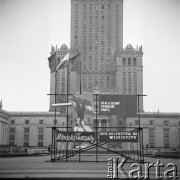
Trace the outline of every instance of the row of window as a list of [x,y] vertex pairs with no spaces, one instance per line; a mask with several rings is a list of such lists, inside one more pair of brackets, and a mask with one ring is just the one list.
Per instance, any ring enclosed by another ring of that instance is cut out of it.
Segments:
[[[18,142],[18,138],[21,138],[18,136],[19,132],[18,130],[16,133],[16,129],[15,127],[11,127],[10,129],[9,142],[10,145],[14,145],[16,144],[17,146]],[[23,146],[29,146],[30,136],[30,128],[28,127],[24,127],[23,140]],[[42,147],[43,146],[44,134],[44,128],[42,127],[38,127],[38,146]],[[16,143],[15,141],[16,139]],[[22,142],[22,139],[21,140]]]
[[103,76],[97,77],[99,76],[94,76],[94,80],[91,78],[93,78],[92,76],[86,77],[87,76],[82,76],[82,83],[83,89],[90,88],[90,89],[94,86],[92,85],[97,86],[98,86],[100,82],[101,89],[102,87],[103,89],[106,82],[106,87],[110,87],[109,88],[113,86],[112,81],[113,83],[112,78],[111,76]]
[[96,71],[97,72],[98,71],[103,72],[107,71],[105,72],[111,72],[112,71],[112,67],[110,65],[104,66],[106,65],[101,64],[99,68],[98,64],[94,64],[96,65],[94,67],[93,64],[90,63],[88,64],[83,63],[82,66],[82,72],[92,71]]
[[[126,79],[126,76],[127,72],[123,72],[122,83],[122,88],[123,94],[127,94],[125,93],[131,94],[133,89],[133,94],[137,94],[137,72],[133,72],[133,73],[132,72],[128,72],[128,75]],[[133,82],[132,79],[132,74],[133,74]]]
[[[43,119],[39,119],[39,124],[44,124],[44,120]],[[24,120],[24,124],[30,124],[30,120]],[[15,120],[11,120],[10,124],[11,122],[11,124],[15,124]]]
[[118,8],[120,7],[116,7],[117,12],[116,10],[115,23],[115,28],[116,26],[115,30],[115,34],[116,44],[117,49],[119,46],[119,13]]
[[137,64],[137,59],[135,58],[123,58],[123,66],[128,66],[126,65],[131,66],[133,65],[134,66],[138,65]]
[[[155,125],[155,120],[149,120],[149,125]],[[168,120],[164,120],[164,122],[163,122],[165,126],[169,125],[169,121]],[[139,120],[135,120],[135,125],[139,125]],[[180,121],[178,123],[180,126]]]
[[[95,10],[100,10],[98,9],[104,10],[106,7],[106,5],[102,4],[101,5],[99,4],[84,4],[84,9],[90,8],[88,9],[93,10],[91,9],[95,8]],[[107,4],[107,10],[108,9],[110,9],[110,4]],[[78,7],[78,5],[75,5],[76,10]]]
[[[155,129],[149,129],[149,146],[151,147],[155,147],[156,142],[156,138]],[[163,129],[164,144],[164,147],[170,147],[170,129]]]
[[[149,125],[155,125],[155,120],[149,120]],[[163,124],[166,126],[169,125],[169,121],[168,120],[164,120]],[[180,122],[179,120],[179,124],[180,126]]]

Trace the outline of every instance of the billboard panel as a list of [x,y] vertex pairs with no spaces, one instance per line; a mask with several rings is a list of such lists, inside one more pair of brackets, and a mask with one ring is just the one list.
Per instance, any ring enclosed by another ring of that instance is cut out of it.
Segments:
[[74,121],[72,125],[73,126],[73,130],[77,132],[92,132],[93,130],[93,95],[91,94],[82,94],[80,95],[72,95],[69,100],[69,103],[70,101],[72,105],[71,107],[72,117]]
[[56,131],[58,132],[56,137],[56,141],[59,142],[89,142],[94,143],[95,141],[95,132],[72,132],[74,131],[69,132],[61,131]]
[[102,142],[138,142],[138,133],[134,131],[135,132],[131,131],[119,131],[117,132],[99,132],[99,141]]
[[136,116],[137,112],[137,96],[135,95],[99,95],[99,114],[102,115],[113,115],[130,116]]

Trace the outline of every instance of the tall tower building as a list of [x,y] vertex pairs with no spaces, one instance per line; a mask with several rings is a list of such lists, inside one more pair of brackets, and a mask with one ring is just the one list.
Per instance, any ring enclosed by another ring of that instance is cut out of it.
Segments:
[[[132,45],[128,44],[125,49],[119,49],[116,54],[116,90],[117,94],[130,95],[135,95],[139,94],[142,95],[143,93],[143,73],[142,58],[143,54],[142,50],[142,46],[134,48],[133,47]],[[140,111],[143,111],[143,97],[141,96],[139,97],[140,107]]]
[[[54,53],[60,61],[69,51],[71,55],[79,52],[78,61],[76,64],[75,71],[70,73],[69,77],[70,87],[69,91],[71,94],[80,93],[92,93],[93,89],[99,90],[102,94],[106,93],[115,94],[130,95],[143,94],[143,67],[142,58],[143,54],[142,50],[142,46],[134,48],[129,44],[123,49],[123,0],[71,0],[71,33],[70,50],[65,45],[59,49],[52,50],[50,59],[52,59]],[[62,94],[67,92],[66,86],[67,82],[67,74],[65,70],[60,70],[57,79],[57,92]],[[53,94],[55,90],[54,79],[54,75],[51,75],[51,87],[51,94]],[[143,111],[143,97],[140,97],[140,110]],[[50,107],[54,100],[51,97]]]
[[[82,91],[92,91],[93,87],[95,87],[102,91],[115,91],[115,76],[116,54],[116,50],[123,48],[123,0],[71,0],[71,48],[79,49],[77,50],[80,52],[81,70],[81,79]],[[78,82],[78,88],[80,83]]]

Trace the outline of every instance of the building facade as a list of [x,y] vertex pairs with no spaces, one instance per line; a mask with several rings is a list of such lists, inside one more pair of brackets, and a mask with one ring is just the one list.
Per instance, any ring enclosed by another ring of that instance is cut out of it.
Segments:
[[[71,0],[71,36],[70,49],[64,43],[60,48],[52,46],[49,59],[48,57],[50,72],[50,94],[49,112],[8,112],[3,110],[1,104],[0,111],[0,145],[6,144],[21,146],[49,146],[52,142],[52,134],[50,127],[55,125],[63,128],[60,130],[65,130],[67,121],[67,113],[66,109],[56,108],[56,120],[55,117],[55,108],[51,106],[56,102],[66,102],[66,94],[87,94],[91,93],[106,94],[131,95],[143,94],[143,55],[142,46],[134,48],[130,43],[123,49],[123,0]],[[143,98],[140,96],[141,127],[143,127],[144,147],[180,147],[180,114],[168,113],[143,113]],[[127,127],[131,126],[138,127],[139,125],[138,117],[124,117],[115,115],[107,116],[102,116],[98,115],[96,120],[95,114],[97,110],[96,98],[94,98],[94,120],[91,122],[93,127],[99,126],[99,131],[108,131],[112,127],[116,127],[117,132],[122,127]],[[66,67],[56,71],[57,66],[68,52],[71,57],[79,52],[73,71],[68,72]],[[69,126],[74,126],[74,121],[72,111],[69,111],[68,117],[68,122]]]
[[[141,113],[140,120],[140,125],[143,129],[143,143],[144,147],[155,148],[180,148],[180,114],[178,113]],[[126,126],[129,127],[139,127],[139,121],[138,117],[136,118],[127,118],[126,121]]]
[[[26,146],[46,147],[50,145],[51,145],[52,139],[52,131],[51,127],[55,126],[54,125],[55,117],[53,112],[8,112],[9,117],[8,122],[8,131],[9,137],[7,143],[10,145],[14,145],[28,147]],[[61,130],[65,130],[66,126],[66,116],[62,115],[59,114],[61,113],[57,113],[56,116],[56,126],[62,127]]]
[[7,111],[6,111],[1,108],[2,106],[2,102],[1,100],[0,107],[0,145],[7,145],[8,143],[9,134],[8,133],[8,129],[9,123],[8,118],[9,120],[9,115]]

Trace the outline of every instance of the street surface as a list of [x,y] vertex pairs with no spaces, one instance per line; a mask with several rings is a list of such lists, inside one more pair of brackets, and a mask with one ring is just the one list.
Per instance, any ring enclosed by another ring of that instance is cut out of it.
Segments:
[[[18,157],[0,158],[0,178],[35,178],[33,177],[40,178],[52,178],[56,177],[61,178],[102,178],[106,179],[108,170],[107,166],[107,162],[67,162],[66,161],[60,162],[50,162],[50,155],[45,156],[23,157]],[[167,159],[161,158],[159,163],[164,163],[165,168],[161,166],[160,171],[163,176],[164,171],[172,168],[168,168],[165,166],[169,163],[174,163],[177,167],[178,176],[180,176],[180,159],[173,159],[169,158]],[[131,167],[132,163],[126,163],[123,167],[126,172],[127,173],[134,168]],[[156,177],[155,167],[150,168],[150,178],[153,179]],[[145,158],[145,162],[157,163],[157,159],[153,158]],[[108,157],[100,155],[98,160],[102,160],[106,161]],[[93,157],[86,155],[85,154],[86,158],[86,161],[88,157],[90,161]],[[141,164],[143,170],[141,174],[144,174],[144,164]],[[71,158],[78,161],[78,156]],[[120,172],[118,178],[123,178]],[[81,158],[83,159],[83,155]],[[119,161],[121,161],[121,157]]]

